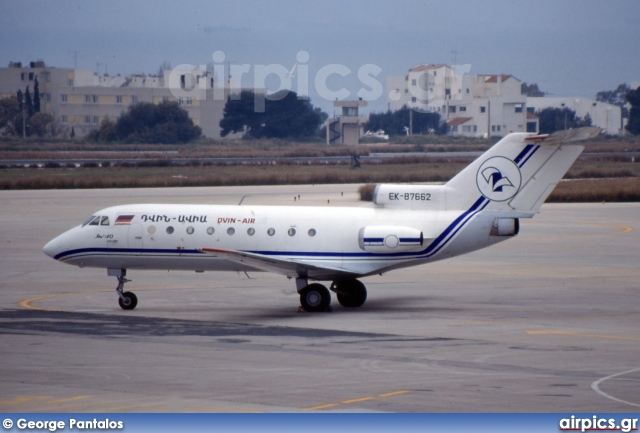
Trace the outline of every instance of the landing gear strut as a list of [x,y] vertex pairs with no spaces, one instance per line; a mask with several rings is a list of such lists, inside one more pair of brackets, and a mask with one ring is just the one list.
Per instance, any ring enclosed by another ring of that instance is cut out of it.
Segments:
[[118,280],[118,285],[116,291],[119,297],[118,301],[121,308],[125,310],[133,310],[137,306],[138,300],[136,295],[132,292],[124,292],[124,283],[132,281],[126,278],[126,269],[108,269],[108,275],[112,276],[116,276]]

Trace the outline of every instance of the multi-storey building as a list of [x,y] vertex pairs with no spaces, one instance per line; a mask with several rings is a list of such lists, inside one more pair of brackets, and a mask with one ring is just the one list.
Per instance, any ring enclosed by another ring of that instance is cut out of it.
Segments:
[[20,63],[11,63],[8,68],[0,68],[0,98],[15,95],[18,90],[24,92],[27,87],[33,92],[36,78],[38,80],[41,100],[41,111],[51,114],[56,125],[63,135],[70,135],[72,130],[77,136],[82,136],[99,127],[102,121],[107,118],[115,120],[132,104],[139,102],[159,103],[163,101],[176,101],[185,109],[194,123],[202,128],[203,134],[208,137],[220,138],[219,123],[223,116],[223,109],[230,91],[229,85],[215,88],[212,73],[198,68],[191,70],[165,70],[162,75],[100,76],[91,70],[47,67],[43,61],[36,61],[25,67]]
[[539,122],[536,113],[546,108],[567,108],[575,111],[577,116],[583,118],[587,115],[591,118],[592,124],[601,128],[608,134],[623,134],[624,126],[620,107],[580,97],[528,97],[521,92],[521,81],[511,75],[466,75],[464,71],[441,64],[430,64],[413,67],[405,77],[388,77],[387,82],[388,110],[396,110],[406,106],[414,109],[439,113],[442,120],[446,122],[452,135],[477,136],[500,136],[512,132],[539,132]]
[[509,132],[537,132],[537,116],[526,113],[526,96],[521,94],[521,82],[511,75],[466,75],[449,66],[441,64],[418,65],[411,69],[405,77],[389,77],[387,81],[388,108],[395,111],[406,105],[412,109],[438,113],[447,124],[452,135],[473,136],[498,136],[505,135]]

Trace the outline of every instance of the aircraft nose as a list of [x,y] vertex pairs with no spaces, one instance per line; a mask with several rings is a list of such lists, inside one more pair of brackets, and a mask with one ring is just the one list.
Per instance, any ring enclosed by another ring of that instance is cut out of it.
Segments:
[[56,258],[55,257],[60,251],[60,243],[59,238],[54,238],[54,239],[48,242],[43,248],[43,252],[48,256],[52,258]]

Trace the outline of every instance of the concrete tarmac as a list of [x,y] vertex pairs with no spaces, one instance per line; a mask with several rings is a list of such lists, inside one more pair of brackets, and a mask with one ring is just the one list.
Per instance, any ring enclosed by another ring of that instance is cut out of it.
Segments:
[[489,412],[630,412],[640,409],[640,204],[603,204],[545,205],[535,219],[522,221],[520,236],[499,245],[458,258],[363,279],[369,293],[367,303],[358,310],[343,309],[334,298],[332,313],[301,313],[294,282],[270,273],[212,273],[129,271],[127,289],[137,293],[140,305],[133,311],[122,311],[117,304],[116,280],[101,269],[80,269],[56,262],[42,253],[44,243],[103,207],[135,202],[358,206],[357,185],[107,190],[0,191],[2,226],[0,244],[0,412],[296,412],[300,411]]

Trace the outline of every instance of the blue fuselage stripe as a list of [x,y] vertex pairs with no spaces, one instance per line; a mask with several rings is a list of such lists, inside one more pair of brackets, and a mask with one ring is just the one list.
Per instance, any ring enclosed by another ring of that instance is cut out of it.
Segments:
[[[313,252],[291,251],[246,251],[251,253],[265,256],[307,258],[368,258],[372,257],[379,258],[427,258],[431,257],[441,250],[462,228],[472,217],[486,207],[490,201],[481,196],[470,209],[462,214],[451,224],[423,251],[387,253],[356,252],[352,253],[344,252]],[[116,255],[120,254],[135,255],[146,255],[175,256],[198,255],[203,253],[198,250],[180,249],[146,249],[85,248],[61,252],[54,257],[57,260],[63,261],[80,256],[93,255]],[[400,242],[420,242],[420,238],[402,238]],[[384,238],[366,238],[366,242],[378,241],[383,242]]]

